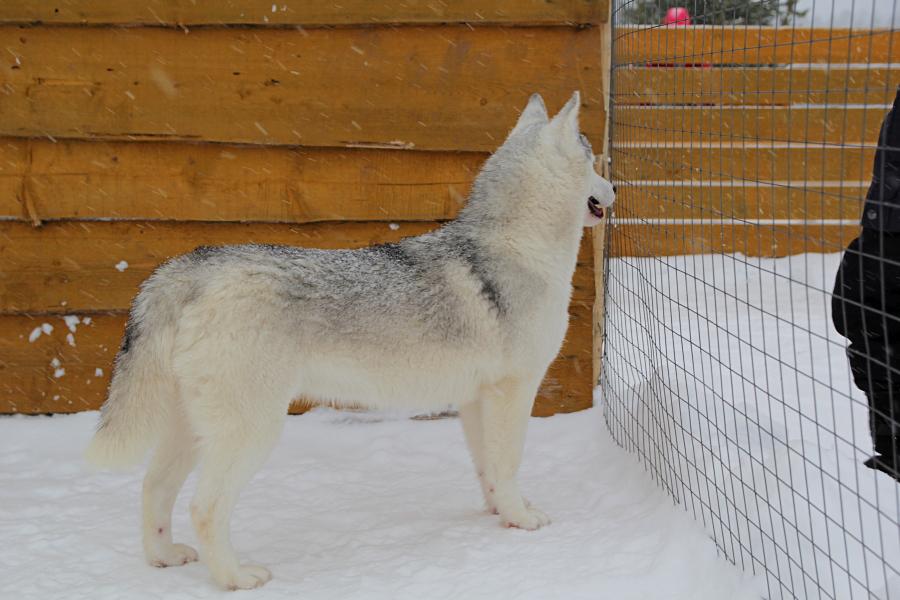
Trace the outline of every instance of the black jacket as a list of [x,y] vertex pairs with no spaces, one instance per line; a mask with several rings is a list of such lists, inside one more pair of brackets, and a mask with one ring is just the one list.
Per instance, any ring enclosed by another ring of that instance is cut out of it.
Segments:
[[886,232],[900,232],[900,88],[899,86],[892,108],[884,119],[880,132],[874,164],[872,181],[868,190],[860,224],[865,228],[880,230]]

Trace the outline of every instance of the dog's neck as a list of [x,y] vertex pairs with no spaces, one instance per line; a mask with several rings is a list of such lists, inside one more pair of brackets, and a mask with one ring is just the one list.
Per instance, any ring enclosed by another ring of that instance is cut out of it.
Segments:
[[[511,200],[474,198],[448,227],[459,234],[478,241],[479,250],[487,261],[507,265],[497,275],[502,280],[509,277],[512,281],[500,282],[501,287],[518,285],[520,279],[536,279],[545,281],[558,292],[569,292],[576,264],[581,237],[583,233],[583,215],[579,213],[550,215],[537,215],[503,211],[495,208],[514,205]],[[497,202],[492,206],[478,205],[485,200]]]

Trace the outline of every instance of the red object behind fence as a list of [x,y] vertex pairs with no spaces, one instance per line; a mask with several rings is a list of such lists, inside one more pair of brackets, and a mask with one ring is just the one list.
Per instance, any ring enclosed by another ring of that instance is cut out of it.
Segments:
[[[692,22],[690,14],[687,8],[681,7],[674,7],[667,10],[661,24],[670,27],[684,27],[691,26]],[[711,63],[692,63],[680,63],[676,64],[670,63],[648,63],[644,66],[651,67],[692,67],[707,68],[711,67]]]
[[682,7],[669,8],[661,23],[668,26],[689,26],[692,24],[689,12],[686,8]]

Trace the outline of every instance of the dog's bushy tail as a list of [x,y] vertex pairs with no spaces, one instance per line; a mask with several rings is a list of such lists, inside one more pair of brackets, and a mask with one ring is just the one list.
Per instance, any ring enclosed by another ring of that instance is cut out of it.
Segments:
[[107,399],[102,408],[100,420],[97,430],[85,453],[86,460],[97,467],[110,468],[123,468],[140,462],[146,453],[158,440],[170,416],[172,404],[176,401],[177,386],[171,364],[171,358],[176,328],[177,316],[168,293],[160,288],[158,272],[144,284],[131,310],[122,345],[116,359]]

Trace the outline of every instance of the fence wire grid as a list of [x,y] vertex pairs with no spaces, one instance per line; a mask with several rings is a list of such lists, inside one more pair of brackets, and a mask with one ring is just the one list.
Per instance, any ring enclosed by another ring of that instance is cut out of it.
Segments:
[[[900,234],[891,230],[891,205],[900,202],[896,188],[872,185],[875,152],[881,152],[880,175],[900,177],[900,149],[881,130],[900,83],[900,9],[897,2],[814,0],[798,3],[805,15],[790,14],[790,2],[612,0],[611,173],[619,194],[606,234],[604,357],[601,384],[605,419],[616,442],[636,455],[660,486],[705,526],[726,558],[757,576],[768,598],[874,598],[900,600],[900,486],[896,478],[898,407],[900,403],[900,355],[890,352],[900,337]],[[681,5],[692,23],[662,24],[668,8]],[[879,227],[866,227],[860,241],[860,219],[875,209]]]

